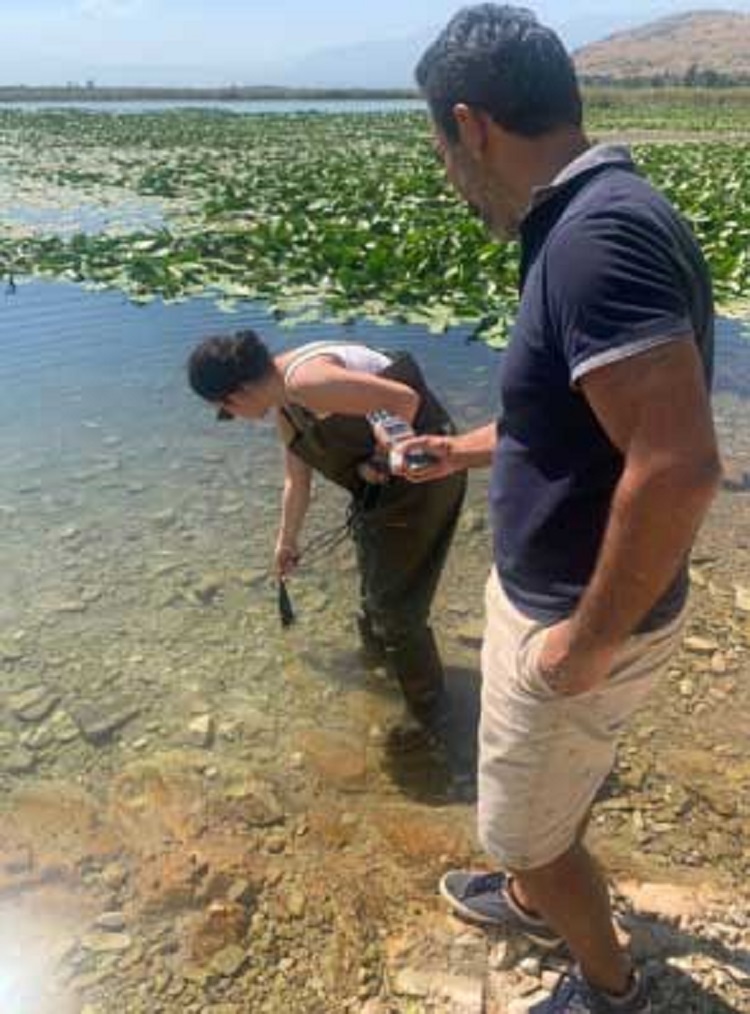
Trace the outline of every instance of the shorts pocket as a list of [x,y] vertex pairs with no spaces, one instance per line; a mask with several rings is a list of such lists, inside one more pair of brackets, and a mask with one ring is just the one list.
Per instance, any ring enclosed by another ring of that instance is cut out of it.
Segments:
[[536,698],[550,700],[558,699],[558,695],[542,674],[538,662],[547,633],[553,625],[536,622],[531,625],[528,630],[522,637],[517,648],[515,664],[516,681],[521,690],[527,694]]

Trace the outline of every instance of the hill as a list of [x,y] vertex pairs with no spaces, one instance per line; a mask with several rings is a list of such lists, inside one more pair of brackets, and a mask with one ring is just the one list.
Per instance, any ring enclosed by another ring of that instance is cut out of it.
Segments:
[[586,80],[605,81],[659,81],[706,85],[750,82],[750,15],[731,11],[699,10],[663,18],[633,30],[619,32],[576,51],[574,55],[579,74]]

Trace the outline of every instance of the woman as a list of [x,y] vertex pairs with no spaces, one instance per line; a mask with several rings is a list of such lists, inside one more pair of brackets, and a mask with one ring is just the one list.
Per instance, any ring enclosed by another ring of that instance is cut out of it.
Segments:
[[258,419],[274,411],[285,450],[285,476],[280,523],[275,552],[276,571],[282,579],[292,572],[300,559],[299,538],[310,500],[312,473],[319,472],[352,494],[352,527],[361,578],[359,630],[367,656],[382,660],[390,674],[398,680],[411,715],[425,728],[439,732],[447,715],[443,671],[428,619],[432,600],[450,546],[467,483],[463,473],[416,485],[383,468],[383,451],[392,450],[399,438],[412,433],[453,433],[451,419],[428,388],[417,365],[407,354],[390,357],[360,344],[317,342],[273,357],[257,334],[249,330],[234,335],[207,338],[193,350],[188,366],[190,384],[195,392],[218,407],[218,418]]

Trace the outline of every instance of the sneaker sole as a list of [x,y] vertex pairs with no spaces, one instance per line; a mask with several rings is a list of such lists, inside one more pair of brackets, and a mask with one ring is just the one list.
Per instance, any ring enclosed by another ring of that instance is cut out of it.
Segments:
[[[498,922],[490,917],[474,911],[448,892],[441,879],[439,886],[439,891],[444,900],[449,904],[453,911],[465,921],[486,928],[508,929],[508,924]],[[528,927],[518,924],[518,932],[526,937],[539,947],[548,951],[554,951],[561,947],[565,941],[560,937],[552,938],[538,935],[532,926]]]

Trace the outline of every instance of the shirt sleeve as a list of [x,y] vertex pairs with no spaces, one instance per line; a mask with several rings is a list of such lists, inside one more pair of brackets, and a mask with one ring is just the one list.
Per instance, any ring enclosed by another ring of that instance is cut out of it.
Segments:
[[571,384],[575,385],[586,373],[673,340],[691,337],[693,329],[688,304],[688,294],[670,238],[650,222],[633,217],[605,214],[568,223],[553,240],[547,251],[547,299],[550,325],[569,368]]

